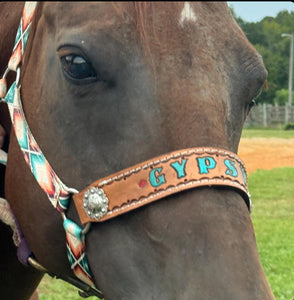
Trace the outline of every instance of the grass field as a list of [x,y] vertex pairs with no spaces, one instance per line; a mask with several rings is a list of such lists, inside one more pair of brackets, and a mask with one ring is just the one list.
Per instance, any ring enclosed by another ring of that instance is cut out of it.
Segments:
[[294,274],[293,270],[294,266],[294,183],[294,168],[279,168],[269,171],[259,170],[249,175],[249,189],[252,196],[253,205],[252,218],[256,236],[258,249],[263,267],[275,296],[277,300],[289,300],[294,299]]
[[294,130],[285,130],[269,128],[268,129],[258,128],[251,128],[253,129],[247,128],[249,129],[243,129],[242,133],[242,137],[245,138],[265,137],[266,138],[274,137],[283,138],[294,138]]
[[[53,279],[47,275],[43,278],[43,279],[41,283],[38,288],[39,299],[42,300],[79,300],[83,299],[78,294],[78,289],[60,280],[54,279]],[[93,300],[97,300],[97,298],[95,297],[90,297],[86,299]]]
[[[277,300],[290,300],[294,299],[294,198],[294,168],[278,168],[269,171],[263,170],[257,170],[249,175],[249,189],[252,196],[253,205],[252,218],[256,236],[258,249],[263,267],[274,294]],[[59,280],[55,280],[45,276],[38,289],[40,300],[76,300],[81,299],[77,293],[77,289]],[[294,131],[285,131],[274,129],[269,130],[257,129],[247,129],[243,131],[242,137],[269,137],[294,138]],[[91,300],[96,298],[90,297]]]

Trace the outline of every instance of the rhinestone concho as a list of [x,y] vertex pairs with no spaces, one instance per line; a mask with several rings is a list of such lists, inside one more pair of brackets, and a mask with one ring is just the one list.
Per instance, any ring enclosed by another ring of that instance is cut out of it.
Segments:
[[84,194],[83,203],[83,207],[85,211],[89,217],[98,220],[103,217],[107,213],[108,209],[108,205],[109,201],[103,190],[103,189],[98,188],[94,187],[92,187]]

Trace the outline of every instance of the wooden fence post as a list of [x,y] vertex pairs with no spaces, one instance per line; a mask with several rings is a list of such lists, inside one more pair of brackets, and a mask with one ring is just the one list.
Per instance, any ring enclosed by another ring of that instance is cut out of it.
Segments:
[[268,123],[267,116],[267,110],[266,103],[263,103],[263,126],[266,127],[267,127]]
[[289,120],[288,105],[288,103],[285,103],[285,124],[287,124]]

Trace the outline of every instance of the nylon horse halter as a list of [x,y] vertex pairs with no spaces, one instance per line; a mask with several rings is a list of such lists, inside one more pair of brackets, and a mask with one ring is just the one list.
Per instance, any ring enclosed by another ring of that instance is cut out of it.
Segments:
[[[67,187],[59,178],[48,162],[34,138],[27,123],[22,106],[21,101],[20,67],[37,2],[26,2],[18,30],[12,55],[8,63],[8,67],[0,81],[0,96],[7,103],[14,130],[25,160],[38,183],[47,196],[52,205],[61,213],[66,236],[68,258],[73,272],[78,279],[64,279],[84,290],[84,296],[94,295],[101,299],[103,295],[96,287],[92,278],[86,255],[85,242],[85,236],[92,222],[101,222],[165,197],[181,191],[202,186],[222,186],[236,189],[243,197],[250,211],[251,205],[250,195],[247,188],[247,176],[245,167],[242,161],[232,152],[215,148],[193,148],[176,151],[144,162],[94,182],[88,187],[80,192],[75,189]],[[66,217],[66,211],[73,198],[82,224],[87,224],[82,228]],[[6,77],[9,71],[17,72],[16,80],[6,93]],[[36,261],[31,260],[32,266],[40,266]]]

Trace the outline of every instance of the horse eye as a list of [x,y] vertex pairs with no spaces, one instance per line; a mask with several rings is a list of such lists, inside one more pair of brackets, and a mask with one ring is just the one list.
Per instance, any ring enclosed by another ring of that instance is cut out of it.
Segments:
[[65,76],[72,81],[77,84],[89,83],[90,82],[96,81],[97,77],[95,71],[89,62],[81,56],[75,55],[68,55],[61,57],[61,62]]
[[248,116],[250,112],[255,105],[256,107],[256,101],[254,99],[249,103],[248,107],[247,114]]
[[251,109],[256,105],[256,101],[254,99],[250,102],[249,107],[249,109]]

